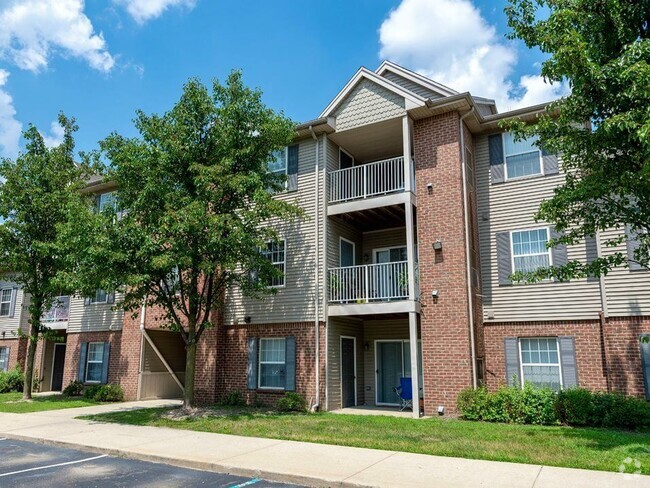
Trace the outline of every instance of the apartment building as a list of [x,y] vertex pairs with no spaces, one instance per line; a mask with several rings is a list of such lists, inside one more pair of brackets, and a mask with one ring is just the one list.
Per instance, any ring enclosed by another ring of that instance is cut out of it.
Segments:
[[[295,141],[272,162],[270,169],[287,175],[287,189],[276,197],[300,203],[306,217],[291,223],[276,222],[281,239],[263,251],[285,275],[271,284],[277,292],[263,301],[246,299],[235,289],[229,294],[224,312],[215,318],[218,326],[203,335],[197,359],[197,398],[212,403],[236,389],[250,399],[273,402],[287,391],[298,391],[313,407],[328,410],[361,406],[395,408],[399,401],[394,389],[407,380],[421,399],[414,406],[414,414],[454,413],[458,392],[481,383],[492,389],[509,382],[529,382],[558,389],[579,385],[596,390],[621,392],[650,399],[650,346],[638,339],[650,333],[650,272],[632,264],[600,278],[520,284],[509,281],[512,272],[591,258],[607,251],[602,242],[622,231],[606,232],[573,246],[545,247],[556,231],[550,225],[533,220],[538,206],[564,179],[558,156],[540,151],[529,141],[517,141],[499,128],[499,121],[513,116],[531,122],[545,109],[542,105],[499,114],[494,101],[459,92],[387,61],[375,71],[361,68],[315,120],[297,126]],[[185,353],[179,335],[160,328],[158,311],[144,308],[136,318],[115,309],[118,295],[98,290],[94,297],[63,297],[48,319],[60,338],[39,344],[37,363],[42,390],[57,390],[75,378],[88,383],[119,382],[129,398],[176,397],[182,393]],[[13,283],[0,284],[0,369],[25,360],[26,342],[15,334],[26,327],[26,299]],[[113,186],[98,180],[89,185],[101,205],[110,203]],[[628,238],[620,250],[631,254],[635,241]]]

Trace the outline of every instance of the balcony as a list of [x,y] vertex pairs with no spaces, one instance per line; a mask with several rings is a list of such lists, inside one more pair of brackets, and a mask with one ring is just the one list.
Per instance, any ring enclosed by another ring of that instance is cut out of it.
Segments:
[[352,315],[420,311],[414,301],[409,300],[408,260],[395,262],[332,268],[328,269],[329,297],[329,315]]
[[41,322],[48,327],[52,329],[66,329],[69,317],[70,301],[70,296],[60,296],[55,299],[53,306],[41,317]]
[[404,191],[405,174],[403,157],[399,157],[333,171],[329,175],[329,195],[328,202],[331,204],[344,202]]

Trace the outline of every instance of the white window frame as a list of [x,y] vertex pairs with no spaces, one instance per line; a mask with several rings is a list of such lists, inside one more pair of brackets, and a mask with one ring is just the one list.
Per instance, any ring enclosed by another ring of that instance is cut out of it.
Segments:
[[[373,253],[372,260],[372,264],[379,264],[377,260],[377,254],[380,252],[387,251],[391,252],[389,251],[396,249],[405,249],[408,253],[408,248],[406,244],[402,245],[399,245],[387,247],[379,248],[373,248],[372,253]],[[402,261],[390,262],[392,263],[403,262],[407,262],[408,258]],[[384,264],[389,264],[387,263],[381,263]]]
[[[98,381],[94,381],[88,380],[88,373],[89,369],[88,366],[90,363],[95,364],[102,364],[103,369],[103,364],[106,359],[104,356],[104,342],[89,342],[87,348],[86,355],[86,359],[84,379],[84,383],[91,384],[101,384],[101,376]],[[89,356],[90,358],[90,350],[92,345],[99,345],[102,349],[102,361],[90,361]]]
[[4,346],[0,347],[0,357],[4,357],[3,365],[0,366],[0,372],[4,372],[8,371],[9,367],[9,363],[10,357],[9,359],[10,352],[8,347],[7,346]]
[[538,152],[540,172],[528,175],[511,177],[508,175],[508,171],[507,156],[516,156],[524,154],[532,153],[534,151],[527,151],[518,153],[508,154],[506,152],[506,144],[505,137],[509,132],[501,133],[502,137],[503,157],[504,169],[505,181],[524,180],[522,179],[533,178],[545,175],[544,170],[542,151],[538,148],[536,148]]
[[356,243],[343,237],[339,237],[339,267],[343,267],[341,263],[342,250],[341,243],[345,242],[352,245],[353,253],[353,262],[352,266],[356,266]]
[[[4,289],[0,289],[0,317],[8,317],[11,315],[11,311],[14,294],[12,288],[2,288]],[[1,306],[4,304],[8,304],[8,308],[6,314],[1,313]],[[4,295],[7,290],[9,293],[9,299],[8,301],[4,300]]]
[[[278,289],[286,287],[287,265],[286,266],[287,252],[287,246],[286,239],[283,238],[276,241],[267,241],[266,246],[276,244],[282,243],[283,247],[283,261],[270,261],[273,266],[282,265],[283,272],[282,277],[282,284],[272,285],[267,285],[267,288],[274,288]],[[267,257],[268,250],[267,252],[265,248],[262,252],[265,258]]]
[[352,167],[356,166],[356,161],[354,157],[354,156],[344,149],[340,147],[339,148],[339,169],[343,169],[341,167],[341,153],[344,153],[352,159]]
[[556,363],[526,363],[525,366],[558,366],[560,387],[560,391],[564,388],[563,381],[563,374],[559,344],[559,339],[555,336],[530,336],[528,337],[522,337],[518,338],[519,359],[520,371],[520,381],[522,389],[525,385],[524,366],[521,343],[522,340],[539,339],[553,339],[556,343],[558,362]]
[[116,214],[117,212],[117,207],[116,192],[115,190],[107,192],[101,193],[97,195],[97,211],[101,213],[105,207],[109,203],[106,203],[103,208],[102,205],[102,197],[105,197],[112,196],[112,202],[111,204],[115,210]]
[[[515,257],[534,256],[541,255],[545,253],[525,254],[515,256],[514,249],[513,234],[516,233],[528,232],[531,231],[546,230],[547,236],[547,244],[550,239],[550,227],[546,226],[547,227],[539,227],[527,229],[521,229],[510,231],[509,236],[510,240],[511,268],[514,274],[518,271],[515,266]],[[547,247],[546,252],[549,258],[549,266],[553,266],[553,258],[551,249]]]
[[[93,296],[87,297],[89,299],[89,303],[90,305],[94,305],[107,304],[110,294],[108,291],[101,289],[97,289],[96,291],[95,289],[95,293]],[[102,301],[94,301],[97,296],[97,294],[100,290],[104,292],[106,296],[106,298]]]
[[[266,337],[262,338],[259,338],[258,365],[258,389],[262,390],[281,391],[286,390],[286,337]],[[285,387],[276,387],[262,386],[262,376],[261,374],[262,364],[280,364],[284,365],[285,375]],[[268,341],[271,340],[283,340],[285,347],[285,357],[283,362],[271,361],[266,361],[262,362],[262,345],[264,341]]]

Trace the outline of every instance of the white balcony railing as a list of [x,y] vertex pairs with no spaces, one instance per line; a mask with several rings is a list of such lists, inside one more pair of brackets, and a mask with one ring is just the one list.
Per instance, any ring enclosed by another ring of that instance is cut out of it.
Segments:
[[334,171],[329,173],[329,203],[334,203],[366,198],[391,193],[403,191],[405,187],[405,178],[404,157],[398,157]]
[[377,301],[405,300],[409,298],[408,281],[408,261],[335,268],[330,268],[328,273],[329,281],[329,303],[365,303]]
[[43,323],[67,322],[69,318],[70,298],[69,296],[60,296],[56,298],[56,299],[52,307],[45,313],[41,319]]

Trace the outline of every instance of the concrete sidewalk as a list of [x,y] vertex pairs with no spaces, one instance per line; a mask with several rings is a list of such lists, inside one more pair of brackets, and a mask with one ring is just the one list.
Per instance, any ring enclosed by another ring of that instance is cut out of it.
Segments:
[[174,405],[179,403],[167,401],[150,401],[78,408],[26,414],[0,414],[0,436],[77,448],[124,457],[170,464],[179,466],[314,486],[413,487],[491,487],[534,488],[565,486],[573,488],[626,487],[650,487],[650,476],[633,476],[616,473],[423,455],[398,452],[216,434],[174,429],[98,423],[75,419],[76,416],[137,408]]

